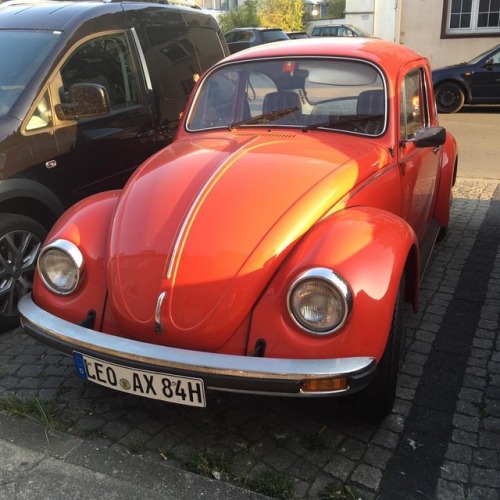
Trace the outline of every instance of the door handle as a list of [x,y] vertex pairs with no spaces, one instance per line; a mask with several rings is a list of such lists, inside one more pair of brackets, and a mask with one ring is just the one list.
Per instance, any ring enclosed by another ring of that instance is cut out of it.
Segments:
[[145,143],[151,141],[154,136],[154,131],[152,130],[148,130],[148,131],[140,133],[137,134],[137,137],[141,143]]

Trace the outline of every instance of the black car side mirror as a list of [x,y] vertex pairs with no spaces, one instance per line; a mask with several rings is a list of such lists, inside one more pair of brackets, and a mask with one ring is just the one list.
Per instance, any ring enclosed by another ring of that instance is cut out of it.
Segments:
[[401,146],[404,147],[407,142],[413,143],[416,147],[420,148],[427,147],[440,147],[445,143],[446,139],[446,128],[439,126],[435,127],[429,127],[420,129],[415,131],[412,138],[407,139],[402,142]]
[[485,68],[489,70],[492,70],[493,68],[493,60],[494,59],[490,58],[485,61]]
[[57,117],[61,120],[74,120],[83,118],[87,118],[105,115],[110,112],[109,96],[105,87],[101,85],[92,83],[78,83],[70,86],[69,91],[69,102],[55,105],[55,110]]

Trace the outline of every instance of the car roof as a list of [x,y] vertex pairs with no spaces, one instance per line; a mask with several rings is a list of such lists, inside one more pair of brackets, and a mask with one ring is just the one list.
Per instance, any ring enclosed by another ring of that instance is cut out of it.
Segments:
[[[122,2],[101,0],[88,1],[30,0],[11,0],[0,5],[0,29],[33,29],[71,31],[86,21],[95,19],[103,15],[118,12],[123,12]],[[187,9],[184,7],[160,4],[152,2],[123,2],[142,10],[148,7],[177,9]],[[116,17],[113,22],[117,22]]]
[[232,55],[221,62],[226,62],[256,58],[277,57],[329,56],[344,57],[351,57],[368,60],[385,67],[396,65],[413,60],[425,59],[424,57],[405,46],[374,38],[328,37],[330,38],[292,39],[285,44],[277,43],[263,44]]
[[284,31],[280,28],[272,27],[236,27],[238,28],[234,28],[228,32],[245,31],[250,31],[248,30],[257,31]]

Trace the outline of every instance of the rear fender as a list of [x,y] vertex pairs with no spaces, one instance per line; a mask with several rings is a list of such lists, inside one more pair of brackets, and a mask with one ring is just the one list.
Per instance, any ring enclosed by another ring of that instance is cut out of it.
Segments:
[[100,325],[107,291],[106,277],[107,257],[107,243],[112,216],[121,191],[108,191],[90,197],[78,203],[65,212],[51,230],[46,240],[45,245],[59,239],[65,239],[75,244],[81,251],[84,259],[85,267],[80,286],[74,293],[62,297],[54,294],[45,287],[37,272],[34,276],[33,298],[36,304],[63,319],[77,323],[86,318],[89,311],[94,311],[96,315],[96,325]]
[[[335,213],[315,226],[307,235],[272,280],[253,312],[248,349],[249,353],[262,344],[266,345],[265,355],[271,357],[328,358],[332,357],[371,356],[379,360],[384,350],[389,332],[400,281],[405,270],[407,275],[407,300],[412,300],[415,307],[417,300],[418,272],[418,246],[415,233],[405,221],[393,214],[379,209],[362,207],[354,207]],[[286,300],[289,287],[302,272],[316,267],[329,268],[337,273],[349,284],[353,297],[353,308],[345,325],[337,332],[324,336],[315,336],[302,331],[289,316]]]

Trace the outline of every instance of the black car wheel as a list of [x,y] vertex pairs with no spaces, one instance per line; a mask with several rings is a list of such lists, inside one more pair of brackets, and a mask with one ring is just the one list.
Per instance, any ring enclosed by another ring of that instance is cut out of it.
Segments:
[[393,314],[391,326],[385,350],[382,357],[377,366],[375,377],[370,384],[356,395],[357,407],[358,416],[370,421],[378,421],[382,419],[390,413],[393,407],[396,393],[398,374],[401,361],[401,354],[403,347],[405,337],[404,314],[404,299],[405,279],[404,274],[400,283]]
[[36,221],[26,216],[1,213],[0,218],[0,332],[10,330],[19,324],[17,305],[20,299],[32,290],[32,285],[37,257],[47,233],[46,229]]
[[435,90],[435,97],[438,111],[442,113],[454,113],[460,110],[464,104],[465,98],[464,92],[457,83],[447,82],[437,86]]

